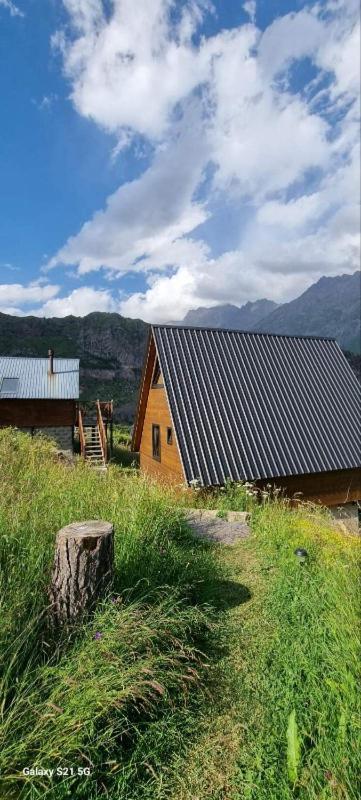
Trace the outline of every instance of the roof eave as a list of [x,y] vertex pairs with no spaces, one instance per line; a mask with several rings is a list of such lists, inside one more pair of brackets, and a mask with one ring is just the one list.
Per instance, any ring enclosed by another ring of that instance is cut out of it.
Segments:
[[[139,452],[144,422],[146,406],[145,398],[148,397],[151,379],[152,369],[156,352],[153,330],[153,325],[149,331],[146,349],[146,354],[144,360],[137,402],[135,420],[131,446],[133,452]],[[152,349],[152,343],[154,349]]]

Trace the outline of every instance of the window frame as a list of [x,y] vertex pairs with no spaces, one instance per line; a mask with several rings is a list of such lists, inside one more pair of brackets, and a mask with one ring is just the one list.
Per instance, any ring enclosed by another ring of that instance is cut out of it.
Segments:
[[[160,425],[156,423],[152,423],[152,458],[157,461],[161,463],[161,430]],[[154,440],[154,433],[155,429],[158,429],[158,451],[159,452],[155,453]]]
[[172,446],[173,444],[173,431],[172,427],[168,426],[167,429],[167,444],[168,446]]

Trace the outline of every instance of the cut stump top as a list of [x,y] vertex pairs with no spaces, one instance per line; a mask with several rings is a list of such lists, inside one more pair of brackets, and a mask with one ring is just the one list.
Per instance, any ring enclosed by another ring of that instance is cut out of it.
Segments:
[[70,539],[69,538],[79,539],[92,537],[96,538],[111,535],[113,531],[113,524],[100,520],[88,520],[86,521],[72,523],[62,528],[57,535],[57,539],[62,538]]

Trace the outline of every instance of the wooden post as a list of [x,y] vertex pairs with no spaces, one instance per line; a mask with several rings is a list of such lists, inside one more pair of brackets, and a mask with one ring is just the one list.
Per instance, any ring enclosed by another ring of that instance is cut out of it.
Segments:
[[83,421],[83,413],[81,408],[79,406],[78,417],[79,438],[80,448],[80,452],[83,457],[85,456],[85,437]]
[[112,457],[113,455],[113,451],[114,447],[113,442],[113,398],[110,402],[110,451]]
[[111,523],[98,520],[72,523],[59,531],[56,538],[56,549],[51,583],[49,591],[50,600],[52,605],[52,617],[55,624],[73,623],[80,619],[89,612],[110,587],[113,579],[114,553],[114,529]]
[[108,460],[108,453],[107,438],[105,432],[104,423],[102,415],[102,412],[99,399],[96,403],[97,423],[100,437],[101,448],[104,460],[104,464],[106,464]]

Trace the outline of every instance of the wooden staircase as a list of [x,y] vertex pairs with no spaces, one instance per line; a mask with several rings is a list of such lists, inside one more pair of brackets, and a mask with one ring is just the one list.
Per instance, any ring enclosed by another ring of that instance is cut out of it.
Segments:
[[80,447],[81,456],[92,465],[96,469],[103,471],[107,470],[108,450],[107,439],[103,420],[99,401],[96,401],[96,419],[95,423],[90,425],[85,424],[83,411],[79,408],[78,417],[78,424]]

